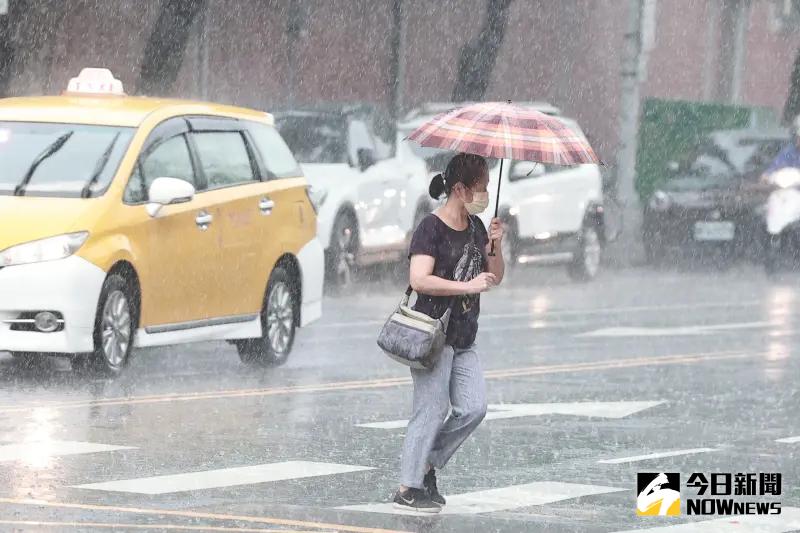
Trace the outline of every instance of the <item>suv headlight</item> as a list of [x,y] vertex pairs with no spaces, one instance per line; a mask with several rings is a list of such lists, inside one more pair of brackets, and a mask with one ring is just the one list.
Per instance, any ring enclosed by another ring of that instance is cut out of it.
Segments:
[[0,267],[7,267],[63,259],[72,255],[83,245],[89,236],[89,232],[76,232],[43,239],[13,246],[0,252]]
[[650,199],[649,204],[650,208],[657,211],[664,211],[668,210],[671,204],[671,200],[670,195],[663,191],[656,191]]

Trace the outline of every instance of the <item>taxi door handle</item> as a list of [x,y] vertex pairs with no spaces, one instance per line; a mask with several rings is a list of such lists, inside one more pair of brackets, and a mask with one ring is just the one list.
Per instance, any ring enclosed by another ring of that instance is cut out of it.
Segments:
[[265,196],[259,202],[259,209],[262,215],[270,215],[275,206],[275,202]]
[[207,230],[213,220],[213,216],[209,213],[205,211],[201,211],[197,216],[195,220],[198,228],[202,231]]

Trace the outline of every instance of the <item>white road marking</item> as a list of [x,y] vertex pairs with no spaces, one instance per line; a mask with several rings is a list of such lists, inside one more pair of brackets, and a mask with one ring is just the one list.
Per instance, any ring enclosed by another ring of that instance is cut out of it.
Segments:
[[[556,482],[535,482],[527,484],[446,496],[447,504],[439,514],[473,514],[494,512],[552,503],[564,500],[586,496],[624,491],[628,489],[612,487]],[[342,510],[394,514],[417,514],[430,516],[429,513],[418,513],[395,509],[392,503],[369,504],[337,507]]]
[[301,461],[288,461],[276,463],[161,476],[79,485],[74,488],[155,495],[234,486],[329,475],[369,470],[373,468],[363,466]]
[[[708,302],[710,303],[681,304],[658,306],[631,306],[577,309],[557,309],[534,313],[529,311],[512,313],[486,313],[481,315],[482,320],[493,320],[513,318],[529,318],[544,319],[561,316],[606,314],[632,312],[655,311],[660,312],[674,310],[721,308],[727,308],[731,307],[731,302]],[[329,323],[315,324],[313,329],[338,329],[344,327],[356,327],[382,325],[386,320],[370,320],[366,319]],[[740,309],[744,307],[754,307],[764,305],[762,301],[752,300],[754,301],[737,302],[736,307]]]
[[790,437],[778,439],[774,442],[785,443],[790,443],[788,444],[796,443],[800,442],[800,436],[793,436],[795,437]]
[[694,449],[688,449],[668,451],[636,456],[626,457],[611,459],[599,460],[598,464],[619,464],[636,462],[667,457],[670,457],[717,451],[719,450],[715,448],[696,448]]
[[675,525],[622,531],[616,533],[636,533],[640,532],[655,533],[782,533],[800,530],[800,508],[783,506],[780,515],[740,515],[702,521],[696,521]]
[[675,327],[623,327],[605,328],[579,334],[575,337],[637,337],[660,336],[668,336],[709,335],[719,331],[768,328],[772,325],[768,322],[749,322],[747,323],[737,323]]
[[[514,404],[489,404],[486,420],[507,419],[512,418],[553,414],[607,418],[622,418],[643,410],[665,403],[664,401],[621,401],[617,402],[584,402],[562,403]],[[406,427],[409,420],[394,420],[384,422],[357,424],[357,427],[376,429],[396,429]]]
[[121,450],[136,449],[132,447],[73,441],[41,440],[0,446],[0,462],[21,460],[28,461],[38,461],[44,458]]

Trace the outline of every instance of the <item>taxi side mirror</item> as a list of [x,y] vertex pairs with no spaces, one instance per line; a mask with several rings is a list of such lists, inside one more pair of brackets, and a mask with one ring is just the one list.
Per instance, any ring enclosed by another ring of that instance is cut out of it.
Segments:
[[183,180],[167,177],[159,177],[154,180],[149,188],[149,201],[146,207],[148,214],[152,217],[156,217],[163,206],[188,202],[192,200],[195,193],[195,189],[193,185]]

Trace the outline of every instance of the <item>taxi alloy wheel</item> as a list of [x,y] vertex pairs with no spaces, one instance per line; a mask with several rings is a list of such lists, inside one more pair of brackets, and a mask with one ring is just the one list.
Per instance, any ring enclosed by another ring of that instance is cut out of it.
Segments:
[[119,374],[128,362],[132,349],[136,324],[136,303],[128,284],[121,275],[113,274],[107,278],[102,290],[95,325],[95,351],[90,357],[91,366],[96,370],[113,375]]
[[297,313],[299,309],[298,293],[295,289],[296,283],[290,274],[282,267],[276,267],[271,276],[261,315],[262,327],[262,337],[241,342],[237,345],[240,357],[243,363],[250,365],[277,366],[286,362],[291,351],[296,334]]

